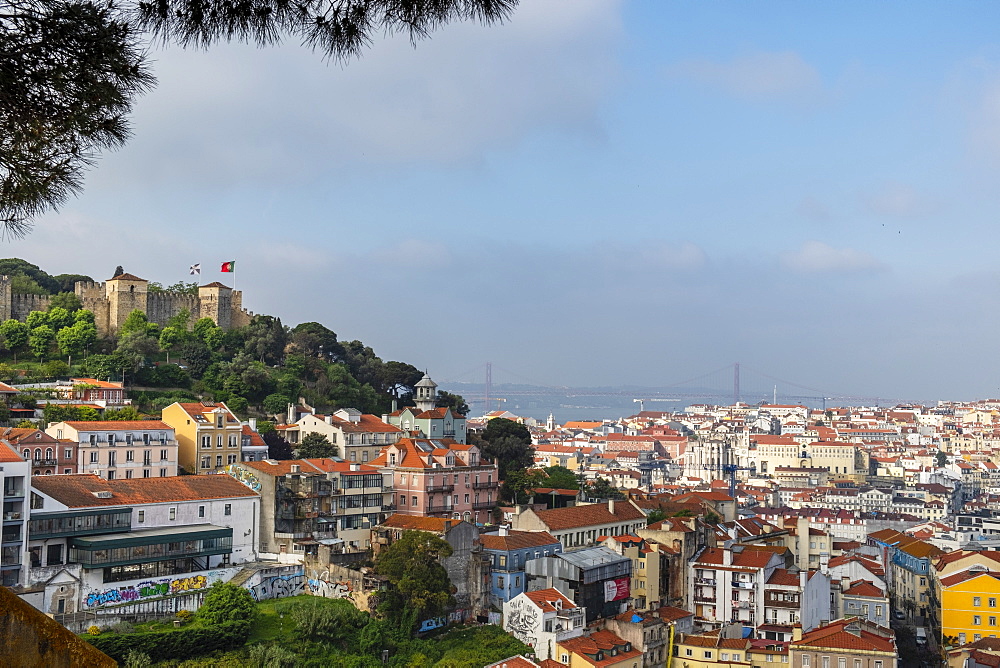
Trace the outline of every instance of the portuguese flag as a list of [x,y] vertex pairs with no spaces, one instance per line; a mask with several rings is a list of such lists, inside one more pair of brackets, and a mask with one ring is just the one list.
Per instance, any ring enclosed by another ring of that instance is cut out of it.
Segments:
[[235,272],[235,261],[231,261],[227,262],[223,262],[221,266],[221,272],[226,273],[230,273]]

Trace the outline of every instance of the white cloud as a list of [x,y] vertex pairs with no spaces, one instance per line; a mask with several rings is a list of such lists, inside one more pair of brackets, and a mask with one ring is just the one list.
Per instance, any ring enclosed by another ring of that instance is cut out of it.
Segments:
[[721,90],[736,97],[754,100],[789,99],[800,101],[813,101],[823,94],[823,84],[819,72],[794,51],[777,52],[757,52],[739,56],[728,62],[720,62],[705,60],[690,60],[681,62],[670,68],[670,74],[676,77],[689,79]]
[[851,248],[836,248],[819,241],[811,240],[803,243],[798,250],[783,253],[780,257],[781,265],[788,270],[801,273],[871,273],[885,270],[886,266],[869,253]]
[[320,55],[297,45],[260,49],[243,45],[219,45],[207,51],[172,49],[155,53],[159,87],[140,102],[135,118],[135,138],[118,156],[103,160],[94,180],[109,185],[138,180],[154,183],[181,181],[186,187],[253,183],[313,185],[318,175],[350,169],[418,164],[460,164],[481,159],[484,151],[508,146],[541,127],[557,126],[594,131],[597,107],[617,78],[615,48],[622,35],[618,1],[524,2],[506,25],[484,27],[472,22],[447,25],[413,47],[404,34],[379,40],[358,59],[345,65],[325,63]]

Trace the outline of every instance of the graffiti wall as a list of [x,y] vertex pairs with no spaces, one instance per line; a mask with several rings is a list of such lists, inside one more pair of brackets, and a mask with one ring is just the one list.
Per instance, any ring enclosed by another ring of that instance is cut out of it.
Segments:
[[351,583],[346,581],[338,582],[331,582],[326,580],[309,578],[306,582],[307,589],[310,594],[327,598],[350,598],[352,591]]
[[174,578],[168,577],[129,583],[123,583],[91,589],[84,594],[83,605],[85,609],[145,601],[157,598],[195,592],[205,589],[217,580],[228,580],[233,574],[233,569],[228,569],[197,574],[190,574]]
[[246,587],[257,602],[276,598],[295,596],[303,593],[304,575],[300,572],[294,574],[265,576],[261,578],[259,583]]
[[254,473],[237,465],[230,464],[222,470],[254,491],[260,492],[261,488],[260,482]]

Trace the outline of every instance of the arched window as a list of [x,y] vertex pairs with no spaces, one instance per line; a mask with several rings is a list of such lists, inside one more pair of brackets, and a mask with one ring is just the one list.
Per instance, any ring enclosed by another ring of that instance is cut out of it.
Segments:
[[40,448],[36,448],[34,452],[34,458],[37,460],[41,459],[41,450]]
[[53,449],[51,448],[47,448],[45,458],[48,459],[52,459],[53,457]]
[[22,452],[22,454],[25,460],[30,460],[31,458],[30,453],[30,449],[25,448]]

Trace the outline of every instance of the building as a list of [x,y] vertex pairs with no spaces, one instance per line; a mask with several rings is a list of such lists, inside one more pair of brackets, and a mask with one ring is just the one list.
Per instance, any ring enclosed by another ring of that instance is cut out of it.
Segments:
[[846,577],[839,587],[839,617],[857,617],[887,628],[890,624],[889,607],[889,600],[885,591],[870,581],[864,580],[849,581]]
[[628,610],[623,613],[603,621],[604,628],[625,640],[641,653],[642,660],[640,665],[649,668],[662,666],[667,658],[666,654],[668,645],[669,627],[657,613],[652,611],[641,612],[634,610]]
[[557,643],[582,636],[585,628],[585,610],[559,591],[552,588],[520,593],[503,605],[503,627],[505,631],[533,649],[537,658],[543,661],[557,656]]
[[754,628],[765,621],[765,585],[775,570],[785,566],[784,559],[774,551],[760,551],[747,547],[740,550],[720,548],[704,548],[694,559],[688,572],[688,606],[707,628],[717,628],[732,623],[739,624],[746,628]]
[[631,589],[632,563],[630,559],[617,554],[608,548],[600,546],[573,550],[533,559],[524,566],[529,578],[529,590],[555,588],[573,600],[578,605],[586,609],[587,623],[592,622],[599,618],[614,616],[627,610]]
[[[308,413],[284,426],[283,433],[286,439],[293,444],[300,443],[302,438],[313,433],[326,437],[329,442],[337,447],[339,456],[348,461],[362,463],[368,463],[374,460],[385,445],[395,443],[403,434],[399,428],[388,423],[385,416],[381,419],[375,415],[365,414],[353,408],[342,408],[329,415],[320,415],[313,413]],[[289,406],[289,417],[294,417],[294,406]]]
[[852,618],[837,620],[802,634],[788,645],[789,660],[792,666],[804,668],[848,668],[860,666],[864,668],[897,668],[898,657],[894,631],[860,619]]
[[622,535],[607,538],[600,544],[632,560],[631,598],[634,606],[639,610],[658,609],[665,601],[667,572],[666,555],[660,550],[661,546],[634,535]]
[[408,435],[416,433],[419,437],[429,439],[451,439],[462,444],[466,443],[467,426],[465,417],[449,408],[436,406],[437,384],[426,374],[414,387],[415,406],[402,408],[384,416],[383,420],[395,426]]
[[632,502],[611,500],[603,503],[586,504],[569,507],[544,510],[536,510],[518,507],[518,512],[512,518],[512,527],[517,530],[534,531],[546,531],[560,541],[565,549],[576,547],[596,545],[602,537],[629,534],[634,535],[637,531],[646,527],[646,515]]
[[77,461],[77,473],[92,473],[109,480],[124,478],[172,477],[178,474],[178,442],[170,425],[158,420],[138,420],[134,421],[70,421],[49,424],[45,433],[57,440],[71,442],[62,446],[64,451],[75,446]]
[[392,492],[390,480],[374,467],[325,458],[281,461],[267,459],[260,461],[246,461],[226,466],[224,471],[261,496],[264,513],[260,521],[262,551],[271,554],[305,554],[314,552],[319,542],[335,546],[337,552],[360,552],[370,548],[371,528],[384,521],[391,512]]
[[749,653],[751,646],[750,640],[743,638],[732,638],[716,633],[707,635],[686,635],[676,641],[676,662],[689,668],[718,668],[723,665],[729,666],[750,668],[751,664]]
[[32,482],[28,546],[31,567],[27,583],[32,591],[25,598],[45,613],[60,614],[165,598],[203,589],[216,580],[229,580],[238,569],[238,564],[258,559],[258,523],[261,513],[259,495],[227,476],[178,476],[159,478],[105,479],[91,474],[37,476]]
[[77,451],[78,445],[76,441],[67,439],[60,440],[36,428],[4,428],[0,434],[0,438],[8,442],[23,458],[31,463],[31,475],[71,474],[77,472]]
[[23,560],[26,553],[28,530],[28,512],[27,491],[31,476],[31,463],[22,458],[15,450],[4,441],[0,440],[0,488],[3,492],[2,528],[0,526],[0,585],[10,587],[25,584],[27,568]]
[[242,425],[241,434],[241,457],[240,461],[261,461],[267,458],[269,450],[266,443],[256,429],[256,420],[251,418],[250,423]]
[[588,635],[557,642],[557,660],[560,664],[574,668],[592,668],[597,665],[603,668],[641,668],[643,661],[642,652],[628,641],[607,630],[595,631]]
[[70,378],[68,384],[55,386],[61,398],[80,402],[97,404],[103,407],[127,405],[131,401],[125,399],[124,385],[120,382],[104,381],[92,378]]
[[186,471],[197,475],[221,471],[224,467],[241,461],[242,437],[243,433],[242,424],[224,403],[203,401],[199,403],[185,403],[175,402],[161,411],[161,420],[175,430],[178,447],[178,464]]
[[524,569],[527,562],[535,558],[557,554],[562,551],[562,544],[546,532],[513,531],[502,525],[497,533],[481,533],[480,538],[484,554],[490,565],[490,604],[499,609],[507,602],[527,590],[527,576]]
[[381,453],[371,464],[391,477],[396,498],[395,509],[398,514],[445,517],[483,524],[491,520],[491,511],[497,505],[499,484],[497,466],[482,459],[478,447],[448,440],[401,438],[397,442],[384,446]]

